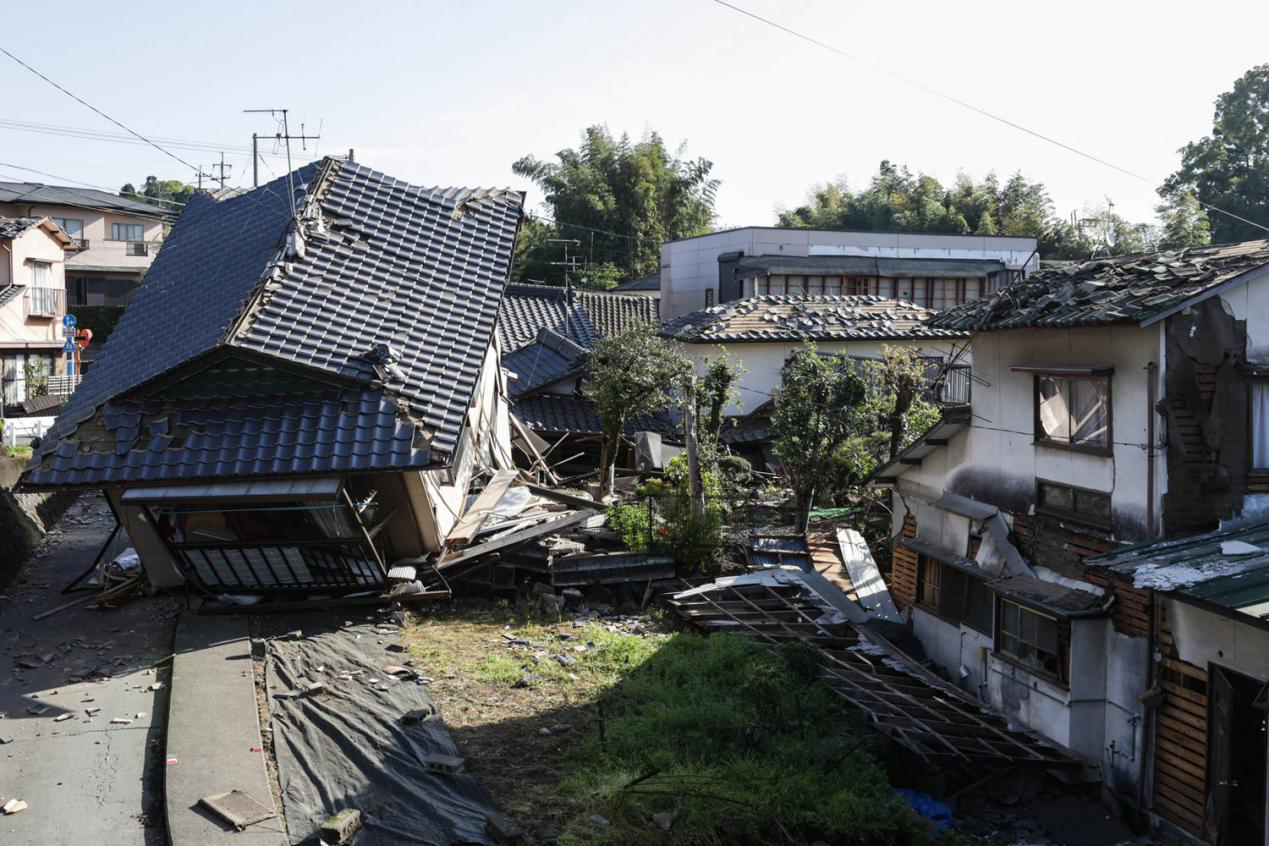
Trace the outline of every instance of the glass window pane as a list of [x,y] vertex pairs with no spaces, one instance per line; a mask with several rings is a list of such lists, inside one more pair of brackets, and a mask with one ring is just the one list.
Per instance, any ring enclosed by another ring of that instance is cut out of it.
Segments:
[[1073,490],[1066,487],[1044,483],[1041,487],[1041,503],[1043,507],[1072,513],[1075,507]]
[[1071,437],[1070,424],[1070,416],[1064,391],[1067,386],[1067,380],[1053,377],[1038,377],[1039,424],[1042,431],[1037,435],[1063,442],[1069,442]]
[[1110,520],[1110,498],[1107,494],[1085,491],[1074,491],[1075,513],[1103,520]]
[[1101,446],[1107,446],[1109,413],[1107,404],[1108,384],[1107,379],[1073,379],[1068,381],[1071,389],[1070,410],[1072,419],[1071,426],[1074,443]]

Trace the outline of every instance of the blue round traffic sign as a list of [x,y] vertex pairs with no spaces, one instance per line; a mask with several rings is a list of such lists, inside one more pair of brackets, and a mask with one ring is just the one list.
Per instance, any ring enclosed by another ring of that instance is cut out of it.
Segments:
[[63,316],[62,323],[65,328],[74,328],[77,324],[76,317],[72,314],[68,313]]

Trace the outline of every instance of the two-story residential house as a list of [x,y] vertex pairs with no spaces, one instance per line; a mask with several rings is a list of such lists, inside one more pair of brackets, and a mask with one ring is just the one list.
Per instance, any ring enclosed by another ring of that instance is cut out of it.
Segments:
[[175,210],[93,189],[32,183],[0,182],[0,216],[52,218],[76,243],[77,250],[66,262],[66,290],[69,305],[100,305],[123,306],[129,302],[145,270],[149,267],[162,240],[164,219],[174,217]]
[[[63,372],[62,334],[61,319],[65,311],[64,281],[66,255],[75,248],[74,241],[49,218],[0,218],[0,399],[0,413],[18,413],[31,394],[37,392],[47,393],[49,378],[57,379]],[[40,381],[42,385],[28,384],[28,375]]]
[[[1232,686],[1216,665],[1247,653],[1235,636],[1222,646],[1215,624],[1192,622],[1182,630],[1167,613],[1178,591],[1240,570],[1210,566],[1213,556],[1260,553],[1258,546],[1219,535],[1194,542],[1164,540],[1250,520],[1263,511],[1269,455],[1269,241],[1106,258],[1038,273],[932,319],[929,325],[970,332],[974,389],[970,413],[949,417],[873,474],[872,484],[892,488],[895,544],[889,581],[929,659],[950,679],[1099,767],[1106,785],[1122,802],[1210,843],[1263,842],[1266,736],[1239,696],[1225,696],[1223,713],[1208,702],[1208,684]],[[1238,759],[1259,777],[1242,776],[1246,794],[1230,801],[1231,770],[1209,767],[1209,751],[1228,748],[1229,732],[1244,729],[1253,755]],[[1237,804],[1261,822],[1255,840],[1230,838],[1229,808]],[[1254,661],[1234,667],[1242,686],[1264,694],[1269,669]],[[1229,615],[1256,602],[1225,598],[1207,605]],[[1239,611],[1243,630],[1262,619]]]
[[771,295],[810,296],[872,295],[908,301],[923,307],[939,310],[980,297],[1016,277],[1040,268],[1035,238],[819,230],[806,228],[742,227],[669,242],[662,244],[660,282],[661,315],[664,320],[750,296]]

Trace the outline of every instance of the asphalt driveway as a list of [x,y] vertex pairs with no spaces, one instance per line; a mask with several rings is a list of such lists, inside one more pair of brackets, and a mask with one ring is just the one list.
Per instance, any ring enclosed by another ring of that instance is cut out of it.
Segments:
[[166,843],[162,809],[163,730],[172,641],[178,605],[174,598],[138,598],[116,609],[72,608],[38,622],[32,617],[74,598],[59,593],[64,585],[88,566],[114,522],[99,494],[85,494],[70,509],[24,566],[16,582],[0,593],[0,762],[0,804],[12,797],[28,802],[27,810],[0,818],[0,842],[72,846],[109,843],[124,846],[156,846]]

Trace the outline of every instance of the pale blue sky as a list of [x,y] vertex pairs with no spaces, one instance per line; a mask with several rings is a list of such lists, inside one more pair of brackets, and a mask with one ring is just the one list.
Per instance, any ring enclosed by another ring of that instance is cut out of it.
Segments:
[[[356,149],[358,160],[417,184],[525,186],[509,168],[525,152],[546,156],[575,142],[582,126],[598,122],[638,135],[649,126],[715,162],[720,225],[770,224],[778,207],[799,204],[813,184],[843,174],[861,184],[885,157],[950,181],[961,168],[975,175],[1020,169],[1047,184],[1062,213],[1111,198],[1124,215],[1146,220],[1157,199],[1149,187],[703,0],[648,0],[644,2],[303,2],[94,2],[8,4],[0,44],[96,106],[146,135],[226,146],[233,184],[250,184],[249,135],[274,131],[268,116],[241,114],[243,108],[288,106],[294,131],[323,127],[319,153]],[[1268,60],[1269,2],[871,2],[736,0],[737,4],[1159,181],[1176,167],[1178,146],[1209,131],[1214,98],[1251,66]],[[113,188],[148,174],[191,180],[190,170],[146,146],[15,131],[2,122],[19,121],[117,133],[118,129],[0,55],[0,161]],[[172,147],[179,157],[208,168],[218,154]],[[0,178],[49,179],[0,165]],[[268,165],[280,175],[284,160],[271,158]]]

